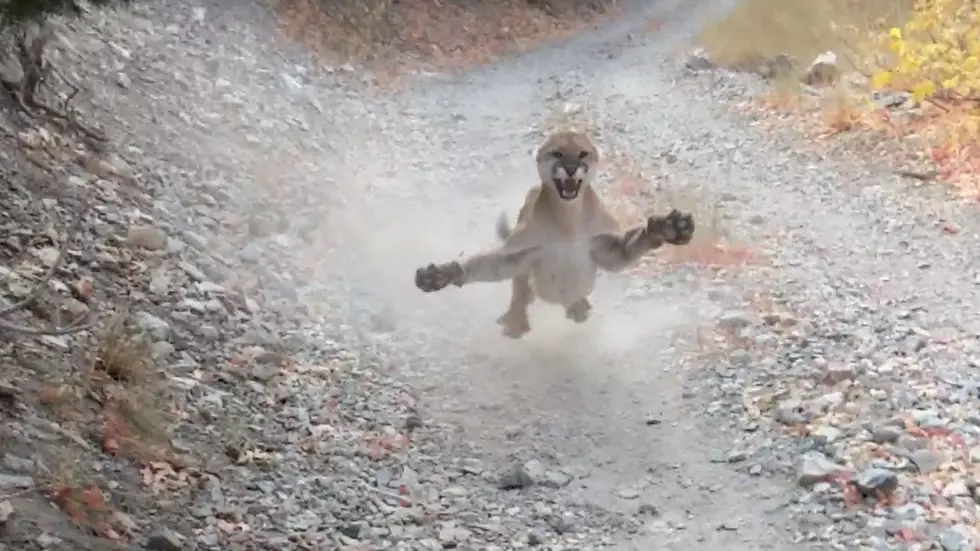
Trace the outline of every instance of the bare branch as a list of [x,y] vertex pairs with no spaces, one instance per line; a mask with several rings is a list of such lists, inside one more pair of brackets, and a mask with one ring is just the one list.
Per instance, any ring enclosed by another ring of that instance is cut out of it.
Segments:
[[36,329],[12,324],[0,319],[0,330],[30,336],[58,336],[76,333],[88,330],[95,326],[95,322],[87,323],[82,323],[89,319],[91,315],[87,314],[67,326],[47,329]]
[[57,256],[54,262],[39,282],[24,299],[12,305],[0,310],[0,317],[6,316],[31,304],[43,291],[62,263],[69,244],[71,240],[78,228],[85,213],[86,209],[83,208],[76,216],[66,231],[65,237],[61,245]]
[[[56,258],[52,265],[26,297],[14,304],[0,310],[0,318],[11,314],[28,306],[38,298],[48,285],[63,261],[69,244],[76,233],[87,209],[83,207],[68,227]],[[46,329],[38,329],[22,326],[0,319],[0,330],[12,333],[31,336],[60,336],[85,331],[93,327],[95,322],[89,322],[92,313],[87,313],[65,326]]]

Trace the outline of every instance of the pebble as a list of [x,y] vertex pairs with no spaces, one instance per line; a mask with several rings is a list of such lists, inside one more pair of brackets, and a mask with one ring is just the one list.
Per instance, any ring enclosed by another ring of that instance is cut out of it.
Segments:
[[880,468],[868,468],[861,471],[854,479],[855,486],[866,496],[872,496],[876,494],[891,494],[899,487],[899,479],[895,472],[888,469]]
[[138,247],[153,251],[164,250],[167,246],[167,233],[160,229],[152,226],[135,226],[130,228],[127,233],[127,242],[134,247]]
[[534,481],[530,474],[526,472],[523,468],[516,468],[501,475],[498,482],[498,487],[503,490],[509,490],[522,489],[533,485]]
[[806,487],[822,482],[826,481],[831,477],[842,472],[844,472],[845,468],[829,459],[824,454],[815,451],[811,451],[802,456],[797,467],[797,480],[799,485]]

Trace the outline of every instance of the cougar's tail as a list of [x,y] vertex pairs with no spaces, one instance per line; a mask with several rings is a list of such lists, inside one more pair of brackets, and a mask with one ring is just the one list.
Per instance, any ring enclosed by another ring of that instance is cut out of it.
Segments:
[[510,236],[512,229],[509,224],[508,218],[506,212],[501,212],[500,216],[499,216],[497,221],[495,230],[498,238],[502,240],[506,240]]

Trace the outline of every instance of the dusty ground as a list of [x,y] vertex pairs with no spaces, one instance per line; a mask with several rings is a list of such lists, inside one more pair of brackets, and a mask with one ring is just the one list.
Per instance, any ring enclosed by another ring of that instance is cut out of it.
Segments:
[[[369,72],[314,63],[301,45],[282,42],[274,15],[247,1],[228,6],[169,0],[67,29],[56,60],[93,85],[86,111],[100,114],[116,145],[105,165],[78,163],[44,171],[31,162],[60,149],[40,138],[7,136],[4,167],[5,293],[12,300],[41,275],[64,236],[62,219],[78,200],[94,204],[52,285],[53,308],[125,311],[150,342],[122,364],[139,372],[113,377],[101,330],[47,341],[10,338],[5,347],[0,503],[10,504],[0,548],[106,549],[111,538],[122,548],[175,549],[595,549],[901,549],[938,542],[944,550],[969,550],[973,517],[971,450],[976,444],[976,268],[971,256],[978,229],[968,207],[904,185],[892,172],[847,149],[817,153],[793,133],[761,125],[738,109],[760,90],[750,77],[686,71],[676,52],[716,4],[669,2],[627,7],[631,16],[567,41],[459,73],[424,73],[393,92],[376,86]],[[532,175],[531,152],[558,113],[589,123],[610,160],[600,187],[629,213],[676,205],[695,210],[703,255],[659,254],[630,274],[603,277],[589,325],[572,327],[556,312],[539,305],[526,341],[506,341],[493,323],[506,301],[505,285],[487,285],[424,296],[410,282],[415,267],[487,245],[499,208],[514,210]],[[855,502],[842,472],[877,490],[898,482],[891,506]],[[728,266],[736,243],[750,248],[755,265]]]

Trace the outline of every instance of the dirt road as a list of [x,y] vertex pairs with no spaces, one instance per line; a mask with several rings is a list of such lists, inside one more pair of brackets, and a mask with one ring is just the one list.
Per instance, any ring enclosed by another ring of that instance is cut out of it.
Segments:
[[[359,545],[372,549],[726,549],[890,549],[889,538],[907,528],[952,550],[968,549],[973,500],[947,496],[960,519],[940,522],[924,504],[936,494],[928,475],[964,459],[924,430],[942,428],[968,448],[979,443],[971,417],[980,383],[970,368],[978,330],[974,215],[940,193],[909,188],[890,171],[841,146],[817,152],[791,131],[764,125],[743,109],[761,85],[747,76],[685,70],[685,38],[726,3],[655,2],[575,39],[456,74],[424,74],[396,91],[377,90],[359,68],[316,69],[301,46],[284,44],[269,13],[251,4],[170,0],[66,34],[81,74],[98,83],[91,108],[113,113],[107,125],[152,199],[153,218],[187,246],[167,252],[187,260],[171,270],[195,281],[150,299],[162,324],[170,323],[175,293],[200,306],[209,279],[255,299],[248,315],[206,314],[219,340],[201,344],[198,320],[184,311],[172,331],[192,335],[168,369],[187,401],[179,429],[193,455],[220,457],[233,440],[273,451],[275,469],[235,463],[205,491],[173,498],[169,509],[145,503],[138,522],[172,526],[200,549],[280,548],[291,540],[317,550]],[[601,276],[589,324],[573,326],[555,309],[535,304],[530,336],[508,341],[493,322],[506,304],[507,285],[481,285],[424,295],[411,284],[415,268],[489,246],[500,209],[513,213],[533,177],[532,151],[558,118],[582,122],[593,131],[607,159],[598,186],[618,207],[637,216],[672,206],[694,211],[703,239],[742,243],[762,260],[759,264],[715,271],[669,260],[669,254],[627,274]],[[888,510],[842,509],[841,487],[830,481],[836,469],[858,475],[873,467],[880,481],[897,476],[906,505]],[[288,351],[299,369],[229,366],[244,344]],[[215,519],[233,518],[251,527],[246,538]],[[823,483],[800,489],[801,474]],[[937,454],[928,471],[922,449]]]

